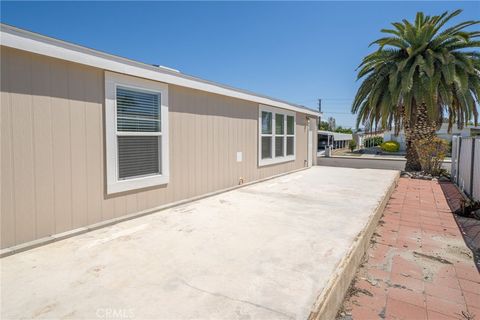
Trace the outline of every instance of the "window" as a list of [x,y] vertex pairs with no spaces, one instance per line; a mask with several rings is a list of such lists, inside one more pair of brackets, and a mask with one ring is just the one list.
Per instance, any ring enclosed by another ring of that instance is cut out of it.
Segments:
[[168,88],[166,84],[118,74],[105,72],[106,116],[107,180],[107,193],[114,193],[169,183],[168,148]]
[[287,128],[286,143],[287,147],[286,148],[286,152],[287,156],[291,156],[294,155],[295,132],[295,120],[294,116],[287,116]]
[[270,112],[262,112],[261,115],[261,142],[262,146],[261,151],[261,158],[264,159],[271,159],[273,154],[272,151],[273,150],[272,143],[272,113]]
[[259,113],[259,166],[295,160],[295,113],[293,112],[277,108],[261,105]]
[[284,148],[285,134],[285,116],[282,114],[275,114],[275,125],[276,123],[275,130],[275,156],[276,158],[285,156]]

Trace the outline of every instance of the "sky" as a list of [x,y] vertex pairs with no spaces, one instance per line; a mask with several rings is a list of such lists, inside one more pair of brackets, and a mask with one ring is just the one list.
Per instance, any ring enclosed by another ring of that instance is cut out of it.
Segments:
[[63,40],[146,63],[161,65],[177,69],[183,73],[263,94],[316,109],[320,97],[325,118],[335,117],[337,126],[355,127],[355,116],[350,113],[351,103],[360,82],[356,80],[356,69],[363,57],[374,50],[369,44],[382,36],[380,29],[389,27],[391,22],[400,21],[405,18],[412,20],[418,10],[430,15],[439,14],[447,10],[463,9],[464,11],[455,21],[478,19],[480,15],[480,1],[464,2],[444,2],[440,1],[408,2],[379,1],[373,2],[164,2],[14,2],[0,1],[0,20],[4,23]]

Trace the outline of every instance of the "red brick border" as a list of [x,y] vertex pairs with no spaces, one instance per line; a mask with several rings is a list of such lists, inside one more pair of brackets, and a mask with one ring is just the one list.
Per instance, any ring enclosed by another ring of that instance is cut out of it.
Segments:
[[442,319],[467,319],[480,318],[480,276],[473,262],[471,251],[466,247],[445,196],[438,182],[402,178],[390,199],[372,239],[371,246],[366,255],[367,260],[358,271],[350,292],[343,305],[340,318],[349,319]]

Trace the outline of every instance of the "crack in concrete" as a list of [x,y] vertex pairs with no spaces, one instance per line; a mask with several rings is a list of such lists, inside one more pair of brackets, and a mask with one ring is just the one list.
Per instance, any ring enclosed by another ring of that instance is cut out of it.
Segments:
[[428,259],[439,262],[445,264],[453,264],[453,263],[443,258],[442,257],[429,255],[417,252],[418,251],[413,251],[413,254]]
[[186,281],[184,279],[180,279],[181,282],[185,285],[195,290],[211,295],[238,302],[243,303],[259,308],[278,314],[283,316],[287,318],[288,319],[294,319],[294,316],[292,316],[288,314],[268,307],[252,302],[246,300],[233,298],[223,294],[215,292],[211,292],[194,286],[190,284]]

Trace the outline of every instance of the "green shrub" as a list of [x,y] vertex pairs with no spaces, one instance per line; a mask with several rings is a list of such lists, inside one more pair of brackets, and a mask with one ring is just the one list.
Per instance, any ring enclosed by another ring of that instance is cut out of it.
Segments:
[[424,172],[433,175],[439,175],[442,171],[442,163],[448,151],[449,146],[447,141],[437,137],[433,137],[435,138],[421,140],[416,143],[416,148],[421,166]]
[[400,144],[398,142],[394,141],[385,141],[387,142],[383,142],[380,147],[381,147],[382,150],[388,152],[398,152],[400,148]]
[[349,143],[349,148],[351,152],[353,152],[357,146],[356,142],[354,140],[350,140]]
[[367,147],[372,147],[380,145],[383,143],[383,137],[377,136],[373,137],[367,138],[364,140],[364,146]]

